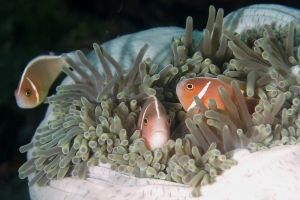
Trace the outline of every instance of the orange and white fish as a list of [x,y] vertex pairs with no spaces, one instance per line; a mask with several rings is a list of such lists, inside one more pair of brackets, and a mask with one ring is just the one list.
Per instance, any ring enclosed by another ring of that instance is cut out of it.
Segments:
[[61,68],[63,65],[67,66],[65,60],[60,56],[55,56],[49,55],[51,56],[41,56],[37,57],[31,61],[29,63],[26,67],[21,78],[19,85],[15,92],[16,101],[19,107],[24,108],[32,108],[37,106],[42,103],[45,99],[48,93],[50,87],[58,76],[62,71]]
[[201,99],[206,106],[208,105],[208,99],[212,97],[215,101],[218,108],[222,109],[227,110],[227,109],[223,101],[218,89],[219,86],[223,86],[227,91],[231,98],[234,100],[234,96],[230,85],[224,83],[215,78],[199,77],[195,77],[197,78],[186,79],[179,82],[176,87],[176,93],[178,97],[180,102],[185,110],[186,111],[187,111],[196,105],[195,101],[193,100],[193,96],[196,95]]
[[[216,78],[196,77],[197,78],[186,79],[179,82],[176,87],[176,92],[179,100],[183,107],[187,112],[186,116],[184,118],[181,122],[173,132],[170,139],[176,140],[178,138],[184,138],[185,135],[190,133],[186,125],[185,120],[188,118],[192,119],[194,115],[202,111],[197,107],[193,97],[196,95],[200,98],[206,107],[208,107],[208,102],[209,98],[214,98],[216,104],[219,109],[227,110],[227,108],[223,101],[218,88],[219,86],[223,86],[233,101],[235,100],[235,98],[231,86],[227,84],[222,82]],[[259,99],[245,98],[245,99],[249,113],[252,114],[255,110],[255,106],[259,103]],[[240,91],[243,93],[243,90]]]
[[153,149],[162,147],[170,138],[170,131],[171,123],[172,123],[170,118],[167,114],[165,109],[161,103],[155,96],[152,96],[148,98],[148,99],[144,104],[139,115],[138,123],[138,127],[141,132],[142,137],[143,139],[144,137],[146,146],[150,149],[153,150]]

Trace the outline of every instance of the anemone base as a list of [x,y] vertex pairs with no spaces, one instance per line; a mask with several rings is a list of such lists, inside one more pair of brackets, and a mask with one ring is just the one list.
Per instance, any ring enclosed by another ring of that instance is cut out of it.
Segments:
[[210,199],[295,199],[299,198],[300,192],[300,156],[300,145],[286,146],[275,147],[269,150],[252,153],[244,149],[239,149],[235,150],[233,159],[238,161],[238,165],[226,171],[220,176],[216,178],[216,182],[211,185],[202,187],[201,192],[202,196],[195,198],[191,197],[191,188],[181,184],[160,180],[135,178],[112,171],[105,166],[89,167],[86,180],[81,180],[73,178],[65,178],[59,181],[55,180],[51,181],[49,186],[45,187],[37,187],[39,186],[30,187],[31,200],[45,199],[68,200],[85,200],[108,199],[128,199],[132,200],[139,199],[185,199],[199,199],[203,200]]

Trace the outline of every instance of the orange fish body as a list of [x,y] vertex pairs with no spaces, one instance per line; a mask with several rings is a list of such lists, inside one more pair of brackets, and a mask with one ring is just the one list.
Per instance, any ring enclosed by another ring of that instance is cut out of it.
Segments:
[[189,111],[188,110],[196,105],[193,99],[193,96],[196,95],[202,100],[204,104],[208,107],[208,102],[209,98],[214,98],[215,101],[218,108],[222,109],[227,110],[227,108],[224,103],[218,89],[219,86],[223,86],[227,91],[231,98],[234,100],[234,96],[230,85],[224,83],[215,78],[199,77],[195,77],[197,78],[186,79],[179,82],[176,87],[176,93],[178,97],[180,102],[185,110],[185,111]]
[[142,137],[143,139],[144,137],[146,146],[150,149],[153,150],[153,149],[162,147],[170,138],[170,132],[171,120],[167,114],[165,109],[161,103],[155,96],[152,96],[148,98],[148,99],[144,104],[142,109],[139,115],[138,123],[138,127],[141,132]]
[[39,56],[31,61],[26,67],[21,78],[19,85],[15,92],[16,101],[19,107],[24,108],[32,108],[37,106],[42,103],[45,99],[48,93],[50,87],[55,80],[61,72],[62,65],[68,66],[62,58],[61,56]]

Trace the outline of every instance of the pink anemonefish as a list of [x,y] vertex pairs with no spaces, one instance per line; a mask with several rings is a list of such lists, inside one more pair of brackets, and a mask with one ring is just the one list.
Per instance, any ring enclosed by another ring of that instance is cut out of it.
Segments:
[[23,73],[18,87],[15,92],[16,101],[19,107],[24,108],[32,108],[37,106],[42,103],[45,99],[48,93],[49,89],[55,80],[61,72],[61,68],[63,65],[68,66],[64,59],[60,56],[55,56],[49,55],[51,56],[40,56],[36,58],[29,62],[25,69]]
[[140,112],[138,122],[138,127],[141,132],[142,137],[143,139],[144,137],[146,146],[150,149],[153,150],[153,149],[162,147],[170,138],[170,131],[171,123],[172,123],[170,118],[167,114],[165,109],[161,103],[155,96],[152,96],[148,98],[148,99],[144,104]]
[[195,77],[197,78],[186,79],[179,82],[176,87],[176,93],[185,111],[187,111],[196,105],[196,104],[193,99],[193,96],[196,95],[201,99],[206,106],[208,105],[208,99],[212,97],[213,97],[215,101],[218,108],[222,109],[227,110],[227,109],[223,101],[218,89],[219,86],[223,86],[227,91],[231,98],[234,100],[234,96],[230,85],[224,83],[215,78],[199,77]]
[[[190,133],[186,125],[185,120],[188,118],[192,119],[194,115],[202,111],[197,107],[195,102],[193,96],[196,95],[201,99],[206,107],[208,107],[208,102],[209,98],[214,98],[215,102],[216,102],[217,108],[227,110],[227,108],[223,101],[218,88],[219,86],[223,86],[226,90],[233,101],[235,100],[232,90],[231,86],[227,84],[222,82],[216,78],[196,77],[197,78],[186,79],[179,82],[176,87],[176,92],[180,102],[187,113],[185,117],[173,132],[172,131],[171,139],[175,140],[178,138],[184,138],[185,135]],[[251,114],[255,111],[255,107],[259,101],[258,99],[249,98],[245,99],[247,103],[247,107],[250,114]]]

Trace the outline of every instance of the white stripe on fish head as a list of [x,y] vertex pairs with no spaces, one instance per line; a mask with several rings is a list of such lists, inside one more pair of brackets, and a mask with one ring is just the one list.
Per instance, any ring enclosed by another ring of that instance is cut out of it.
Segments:
[[159,107],[157,98],[155,98],[154,104],[155,102],[155,107],[158,119],[159,118],[161,118],[160,109],[159,111],[158,105]]
[[36,103],[38,104],[40,99],[39,96],[39,92],[37,88],[33,82],[27,77],[26,78],[29,82],[33,90],[32,93],[34,92],[36,96]]
[[[201,100],[202,98],[206,93],[211,83],[211,81],[209,81],[203,88],[198,95],[198,96]],[[196,104],[194,100],[193,101],[191,104],[188,108],[188,110],[189,110],[194,107],[196,106]]]
[[[141,109],[144,110],[140,112],[144,112],[142,114],[142,121],[141,121],[142,123],[140,125],[140,130],[142,130],[143,126],[143,120],[145,117],[146,113],[147,113],[149,108],[154,104],[155,106],[155,111],[157,114],[157,118],[161,118],[162,115],[161,115],[159,107],[158,99],[155,97],[149,97],[149,98],[146,102],[145,104],[149,103],[147,104],[149,105],[146,105],[145,109]],[[153,101],[152,102],[148,103],[149,101]]]

